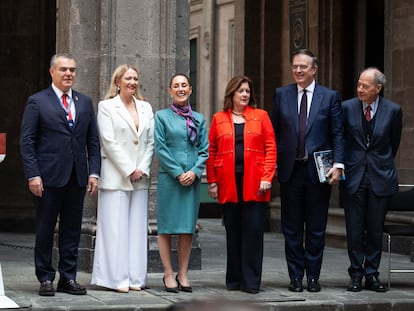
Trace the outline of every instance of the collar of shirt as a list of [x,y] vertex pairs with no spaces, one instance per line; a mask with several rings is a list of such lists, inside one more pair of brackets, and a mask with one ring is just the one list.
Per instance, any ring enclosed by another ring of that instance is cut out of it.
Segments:
[[[313,93],[315,88],[316,83],[314,79],[310,84],[306,87],[305,88],[307,91],[307,93]],[[298,94],[302,95],[303,94],[303,90],[304,88],[303,88],[298,85],[297,86],[298,90]]]
[[[306,91],[307,101],[307,112],[309,113],[310,108],[313,94],[315,87],[315,80],[313,80],[312,83],[305,87]],[[300,106],[304,88],[303,88],[298,85],[297,84],[298,92],[298,96],[297,100],[298,108],[298,114],[300,110]]]
[[[61,99],[61,98],[64,93],[63,91],[58,88],[52,83],[52,88],[56,94],[59,99]],[[71,100],[72,96],[72,89],[70,89],[66,92],[65,92],[69,97]]]
[[[378,108],[379,97],[378,95],[374,102],[370,104],[371,108],[371,115],[374,116]],[[362,102],[363,107],[363,111],[365,111],[365,110],[368,105],[366,102]]]

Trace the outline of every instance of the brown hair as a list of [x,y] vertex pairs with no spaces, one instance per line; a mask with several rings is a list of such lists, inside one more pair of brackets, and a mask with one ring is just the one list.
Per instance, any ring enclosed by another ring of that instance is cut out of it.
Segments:
[[233,104],[232,100],[235,92],[240,88],[241,84],[246,83],[246,82],[249,84],[250,92],[249,106],[256,107],[256,99],[254,90],[254,86],[252,81],[249,77],[245,76],[234,76],[228,83],[225,92],[223,108],[223,110],[231,109],[233,108]]

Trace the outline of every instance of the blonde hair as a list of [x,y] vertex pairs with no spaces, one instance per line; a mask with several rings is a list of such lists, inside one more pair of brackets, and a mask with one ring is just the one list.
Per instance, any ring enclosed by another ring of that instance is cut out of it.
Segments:
[[[127,70],[131,69],[137,72],[139,79],[139,72],[137,68],[133,66],[131,66],[127,64],[123,64],[123,65],[118,66],[115,70],[112,75],[109,89],[106,95],[105,94],[105,99],[109,99],[114,97],[118,95],[119,93],[116,82],[120,80]],[[142,100],[144,99],[140,92],[140,91],[138,86],[135,90],[135,94],[134,95],[136,99]]]

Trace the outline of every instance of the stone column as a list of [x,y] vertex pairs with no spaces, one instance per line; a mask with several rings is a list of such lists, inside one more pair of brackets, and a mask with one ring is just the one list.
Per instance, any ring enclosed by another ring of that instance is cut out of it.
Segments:
[[[140,71],[140,83],[142,94],[152,105],[154,112],[169,105],[168,87],[170,77],[176,72],[189,73],[189,1],[171,0],[148,1],[144,0],[125,0],[121,1],[111,0],[93,1],[71,0],[58,0],[57,11],[57,52],[68,51],[76,57],[78,70],[75,89],[92,97],[95,107],[103,97],[109,85],[111,74],[118,65],[125,63],[137,66]],[[79,252],[79,270],[91,271],[94,245],[96,222],[96,197],[85,199],[85,204],[81,242]],[[152,171],[152,184],[150,194],[150,223],[154,224],[156,203],[155,198],[157,164],[154,160]]]
[[414,168],[412,158],[414,151],[414,146],[413,142],[414,134],[414,127],[412,121],[414,117],[413,105],[411,100],[414,96],[414,79],[412,73],[414,69],[414,62],[413,58],[414,48],[414,38],[407,34],[412,32],[414,16],[414,11],[408,3],[403,1],[398,1],[386,0],[384,3],[385,22],[384,29],[384,69],[387,81],[383,95],[401,105],[403,113],[403,127],[401,143],[399,149],[396,159],[397,166],[399,171],[399,183],[404,184],[413,184],[414,180]]

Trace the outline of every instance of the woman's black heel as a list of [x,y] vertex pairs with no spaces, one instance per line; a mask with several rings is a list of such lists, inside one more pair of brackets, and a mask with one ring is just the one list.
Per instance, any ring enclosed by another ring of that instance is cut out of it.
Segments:
[[178,289],[181,291],[191,293],[193,291],[191,286],[182,286],[178,278],[178,274],[176,277],[176,281],[178,285]]
[[177,293],[179,292],[178,287],[179,286],[175,287],[167,287],[166,283],[165,282],[165,275],[163,278],[163,281],[166,293],[167,292],[173,293]]

